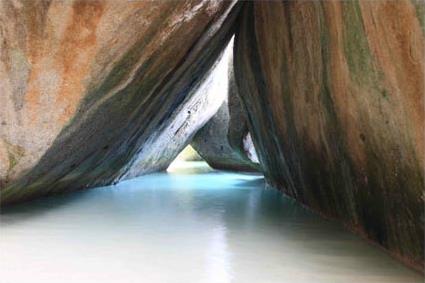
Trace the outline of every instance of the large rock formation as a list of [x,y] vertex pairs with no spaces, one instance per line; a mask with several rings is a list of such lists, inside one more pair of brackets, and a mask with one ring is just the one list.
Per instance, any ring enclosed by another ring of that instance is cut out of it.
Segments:
[[326,215],[340,218],[351,228],[367,236],[418,267],[423,268],[424,250],[424,110],[424,35],[421,23],[424,7],[419,1],[324,1],[246,2],[235,42],[235,73],[240,93],[248,110],[251,131],[266,177],[272,184],[306,205]]
[[234,78],[233,65],[233,56],[228,56],[229,68],[221,75],[224,75],[223,81],[227,83],[219,91],[227,93],[226,98],[218,111],[206,125],[196,133],[191,143],[192,146],[207,163],[213,168],[226,170],[247,171],[259,171],[259,166],[257,156],[248,128],[246,114],[241,104]]
[[[244,2],[241,18],[235,22],[240,6],[233,1],[183,0],[179,1],[55,0],[1,0],[0,5],[0,187],[2,205],[50,193],[108,184],[118,180],[165,168],[195,132],[218,107],[222,98],[215,100],[210,79],[204,82],[233,33],[234,23],[238,24],[235,47],[235,74],[238,90],[248,115],[248,128],[231,80],[229,101],[202,132],[194,145],[214,168],[256,168],[247,156],[251,132],[261,163],[261,167],[270,183],[306,205],[326,215],[341,219],[349,227],[381,244],[395,254],[422,269],[424,260],[424,167],[425,163],[424,118],[424,3],[416,0],[384,1],[355,0],[351,1],[268,1]],[[222,151],[228,154],[226,158],[213,156]],[[211,104],[211,97],[218,103],[212,108],[204,107]],[[204,152],[205,146],[199,140],[209,143],[210,148]]]
[[135,165],[135,159],[143,148],[148,148],[153,141],[149,138],[166,128],[174,118],[173,113],[185,100],[189,92],[200,83],[230,38],[237,10],[234,1],[106,1],[17,1],[5,0],[0,2],[0,168],[1,200],[3,204],[23,200],[42,194],[99,185],[108,184],[125,175],[129,167]]

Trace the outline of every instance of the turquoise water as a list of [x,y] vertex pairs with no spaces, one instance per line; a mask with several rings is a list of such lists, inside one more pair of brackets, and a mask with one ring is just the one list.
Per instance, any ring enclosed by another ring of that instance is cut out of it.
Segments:
[[423,277],[400,264],[382,251],[346,231],[336,223],[324,220],[301,207],[275,190],[266,189],[261,176],[226,173],[211,170],[202,163],[191,163],[170,173],[158,173],[123,182],[117,185],[46,198],[6,210],[1,216],[0,245],[0,283],[33,282],[53,283],[68,282],[183,282],[242,282],[316,283],[351,282],[359,283],[372,282],[423,282]]

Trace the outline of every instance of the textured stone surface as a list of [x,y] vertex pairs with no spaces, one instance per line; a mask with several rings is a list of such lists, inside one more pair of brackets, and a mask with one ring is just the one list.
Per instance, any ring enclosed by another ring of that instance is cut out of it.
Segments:
[[366,1],[302,1],[245,3],[242,18],[235,42],[235,74],[241,96],[248,110],[252,136],[267,179],[275,186],[306,205],[326,215],[341,219],[351,228],[377,242],[398,256],[422,269],[424,256],[424,197],[424,38],[422,22],[423,4],[418,1]]
[[22,1],[2,0],[0,4],[0,168],[1,200],[3,204],[26,199],[43,194],[111,183],[124,174],[142,148],[150,147],[149,138],[170,123],[174,110],[184,102],[190,90],[197,86],[212,65],[231,36],[231,30],[236,13],[235,1]]
[[214,116],[226,98],[226,93],[220,92],[227,83],[223,78],[223,74],[227,68],[229,55],[233,50],[228,47],[209,73],[207,77],[200,86],[192,89],[187,96],[184,102],[174,110],[167,122],[163,124],[154,132],[149,137],[145,144],[139,151],[135,153],[128,165],[122,168],[123,175],[121,178],[126,179],[142,175],[151,172],[165,170],[177,156],[188,144],[199,129]]
[[243,171],[259,171],[259,166],[257,156],[248,129],[246,114],[241,104],[234,79],[233,64],[233,56],[228,57],[229,67],[223,75],[228,75],[222,79],[228,83],[219,91],[227,93],[226,98],[218,111],[201,130],[199,130],[192,140],[191,145],[210,166],[216,169]]

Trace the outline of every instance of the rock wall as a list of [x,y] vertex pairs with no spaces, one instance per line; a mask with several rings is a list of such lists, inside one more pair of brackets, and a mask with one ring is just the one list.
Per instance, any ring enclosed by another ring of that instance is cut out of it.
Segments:
[[95,1],[19,1],[5,0],[0,3],[0,183],[2,204],[24,200],[43,194],[108,184],[121,177],[133,163],[134,157],[143,148],[149,147],[149,138],[169,123],[174,110],[184,102],[190,90],[198,86],[230,38],[238,7],[234,1],[118,1],[113,0]]
[[325,215],[341,219],[352,229],[370,238],[418,268],[423,270],[424,252],[424,72],[424,47],[423,2],[406,0],[396,1],[263,1],[245,3],[235,42],[235,73],[240,93],[248,110],[251,131],[266,177],[270,183],[304,204]]
[[255,149],[248,130],[248,123],[245,111],[242,107],[235,82],[233,68],[233,56],[228,56],[229,67],[222,74],[222,79],[225,83],[221,89],[218,89],[217,96],[225,92],[225,100],[217,112],[205,126],[196,133],[191,143],[192,146],[199,154],[212,168],[224,170],[247,171],[259,171],[259,165]]

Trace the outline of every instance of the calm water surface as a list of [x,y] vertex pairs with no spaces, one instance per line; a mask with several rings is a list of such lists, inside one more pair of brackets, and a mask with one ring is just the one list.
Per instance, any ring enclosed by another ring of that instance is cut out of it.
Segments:
[[51,283],[74,282],[153,282],[175,283],[210,282],[318,283],[349,282],[357,283],[376,282],[423,282],[423,277],[400,264],[380,250],[344,230],[337,223],[326,221],[304,209],[274,190],[265,188],[263,180],[261,176],[226,173],[210,170],[201,163],[190,163],[192,167],[184,168],[171,173],[159,173],[128,181],[112,186],[43,199],[7,210],[1,215],[0,246],[0,283],[34,282]]

